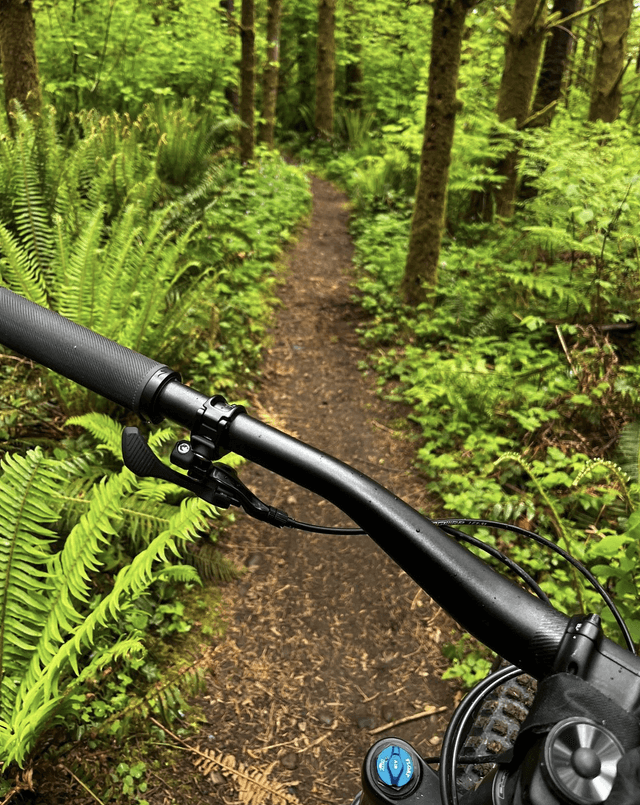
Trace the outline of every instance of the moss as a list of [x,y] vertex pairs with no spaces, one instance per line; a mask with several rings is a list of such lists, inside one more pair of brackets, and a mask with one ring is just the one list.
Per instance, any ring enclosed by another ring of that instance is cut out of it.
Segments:
[[593,82],[589,113],[589,121],[601,120],[605,122],[613,122],[619,116],[621,100],[621,80],[624,68],[627,46],[627,38],[633,5],[632,0],[611,0],[604,7],[602,14],[601,38]]
[[316,85],[315,126],[321,136],[329,137],[333,136],[334,118],[335,59],[335,20],[336,0],[320,0],[318,8],[317,76]]

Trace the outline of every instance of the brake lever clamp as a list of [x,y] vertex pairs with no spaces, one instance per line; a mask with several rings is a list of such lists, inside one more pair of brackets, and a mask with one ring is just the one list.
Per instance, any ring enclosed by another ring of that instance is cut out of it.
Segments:
[[174,484],[191,492],[202,499],[220,508],[235,506],[242,508],[248,515],[277,527],[284,527],[291,520],[286,513],[264,503],[241,482],[233,468],[219,463],[214,464],[202,449],[205,439],[195,437],[198,450],[194,450],[192,442],[181,440],[174,446],[170,459],[171,463],[187,471],[187,475],[178,472],[165,465],[153,452],[137,427],[126,427],[123,432],[122,441],[123,459],[126,466],[139,477],[154,477]]

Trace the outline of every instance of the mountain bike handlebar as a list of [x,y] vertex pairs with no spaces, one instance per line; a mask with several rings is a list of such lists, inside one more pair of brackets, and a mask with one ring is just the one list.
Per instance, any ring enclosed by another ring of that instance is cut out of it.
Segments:
[[[241,407],[228,405],[222,397],[209,397],[181,383],[179,375],[167,366],[120,345],[0,287],[0,343],[156,423],[167,418],[189,429],[210,459],[230,450],[308,489],[332,502],[370,535],[383,550],[466,630],[507,660],[540,680],[560,671],[579,676],[635,719],[640,705],[640,660],[602,635],[589,619],[570,619],[498,573],[381,485],[340,461],[249,416]],[[625,748],[636,745],[634,737],[627,740]]]
[[[427,593],[470,633],[515,664],[537,677],[549,673],[569,620],[499,574],[382,486],[341,462],[237,410],[219,436],[219,446],[236,453],[330,500],[373,538]],[[10,291],[0,287],[0,343],[154,422],[167,418],[191,430],[203,410],[207,410],[215,431],[221,430],[216,420],[217,406],[206,404],[209,398],[179,382],[179,375],[168,367],[81,326]]]
[[0,343],[118,404],[142,416],[152,419],[153,393],[167,378],[177,378],[178,374],[162,364],[106,338],[18,295],[0,286]]

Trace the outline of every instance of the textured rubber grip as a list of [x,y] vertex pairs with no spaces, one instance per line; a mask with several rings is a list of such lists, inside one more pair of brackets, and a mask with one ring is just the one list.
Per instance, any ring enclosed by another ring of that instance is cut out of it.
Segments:
[[0,286],[0,343],[7,347],[130,410],[147,415],[149,411],[141,410],[141,401],[147,385],[153,377],[177,377],[176,373],[162,364],[100,335],[26,299]]

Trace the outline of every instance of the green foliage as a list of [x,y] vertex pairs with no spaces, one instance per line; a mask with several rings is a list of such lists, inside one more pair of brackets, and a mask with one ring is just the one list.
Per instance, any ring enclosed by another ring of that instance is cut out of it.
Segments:
[[[7,189],[0,207],[0,281],[15,291],[144,354],[161,356],[166,363],[185,369],[191,363],[211,362],[207,379],[220,373],[222,391],[230,386],[234,375],[257,354],[274,280],[272,261],[308,203],[308,183],[296,169],[285,166],[278,156],[264,154],[253,169],[244,172],[211,153],[220,131],[211,117],[196,119],[189,103],[178,110],[149,110],[137,120],[83,113],[76,119],[84,136],[67,150],[55,133],[51,117],[40,130],[20,114],[16,138],[0,141],[0,174]],[[67,411],[86,410],[88,394],[50,374],[45,383]],[[194,182],[189,193],[169,202],[166,182]],[[194,149],[190,161],[183,159],[183,148]]]
[[103,113],[113,111],[139,113],[144,105],[160,99],[180,100],[191,95],[204,104],[221,105],[226,85],[235,82],[235,62],[237,47],[227,33],[226,23],[217,6],[192,0],[179,3],[140,2],[122,5],[109,0],[99,2],[51,0],[37,2],[38,34],[38,57],[46,99],[55,105],[63,117],[84,108],[94,108]]
[[442,674],[442,679],[454,679],[462,683],[465,687],[470,688],[487,676],[491,668],[491,662],[488,656],[488,651],[467,635],[463,635],[456,644],[446,644],[442,650],[445,657],[452,663]]
[[184,99],[180,108],[168,109],[163,102],[157,103],[153,112],[146,111],[159,135],[156,163],[156,172],[161,180],[180,187],[190,186],[202,180],[208,166],[216,161],[215,150],[222,144],[229,140],[229,135],[237,130],[239,123],[236,117],[222,119],[211,110],[196,110],[194,98]]
[[[181,543],[192,540],[203,527],[210,507],[195,498],[179,504],[168,519],[158,517],[154,534],[130,562],[118,569],[109,588],[96,594],[94,576],[101,569],[104,552],[117,537],[127,496],[135,502],[136,479],[127,469],[104,477],[83,500],[83,511],[67,534],[57,528],[62,508],[69,505],[69,461],[47,457],[38,448],[22,456],[6,456],[0,468],[0,512],[3,536],[0,555],[0,575],[3,590],[0,641],[0,754],[5,764],[22,763],[46,727],[83,711],[83,684],[112,661],[141,651],[140,630],[126,616],[155,581],[169,576],[184,582],[198,579],[192,567],[166,565],[171,555],[178,556]],[[105,630],[118,624],[118,638],[104,641]]]
[[[416,167],[421,141],[418,116],[387,125],[373,152],[351,151],[332,159],[327,170],[346,187],[355,201],[359,300],[369,316],[361,336],[372,349],[370,363],[379,373],[382,392],[408,405],[419,441],[418,458],[441,509],[452,515],[512,520],[552,536],[590,567],[616,598],[635,638],[640,638],[636,582],[635,513],[629,518],[633,483],[626,492],[621,473],[602,461],[596,472],[608,471],[614,481],[586,486],[585,464],[610,455],[624,425],[639,418],[637,338],[625,323],[637,320],[639,276],[637,176],[640,172],[636,134],[622,123],[609,126],[583,124],[559,110],[551,128],[518,133],[524,146],[522,203],[511,225],[501,228],[467,222],[474,198],[496,185],[492,167],[512,141],[495,121],[476,59],[490,64],[494,50],[471,42],[464,60],[460,94],[468,102],[459,115],[449,186],[449,219],[441,259],[438,288],[427,305],[416,311],[405,308],[398,299],[408,240],[412,190],[390,166]],[[560,609],[601,611],[610,635],[618,634],[596,594],[577,580],[573,571],[535,546],[501,537],[500,547],[531,572]],[[629,426],[621,440],[625,471],[637,478],[638,446],[636,426]],[[455,671],[470,682],[477,659],[483,669],[483,654],[465,661],[465,648],[451,648]],[[496,463],[508,451],[517,456],[517,461]],[[487,17],[476,16],[472,26],[487,26]]]

